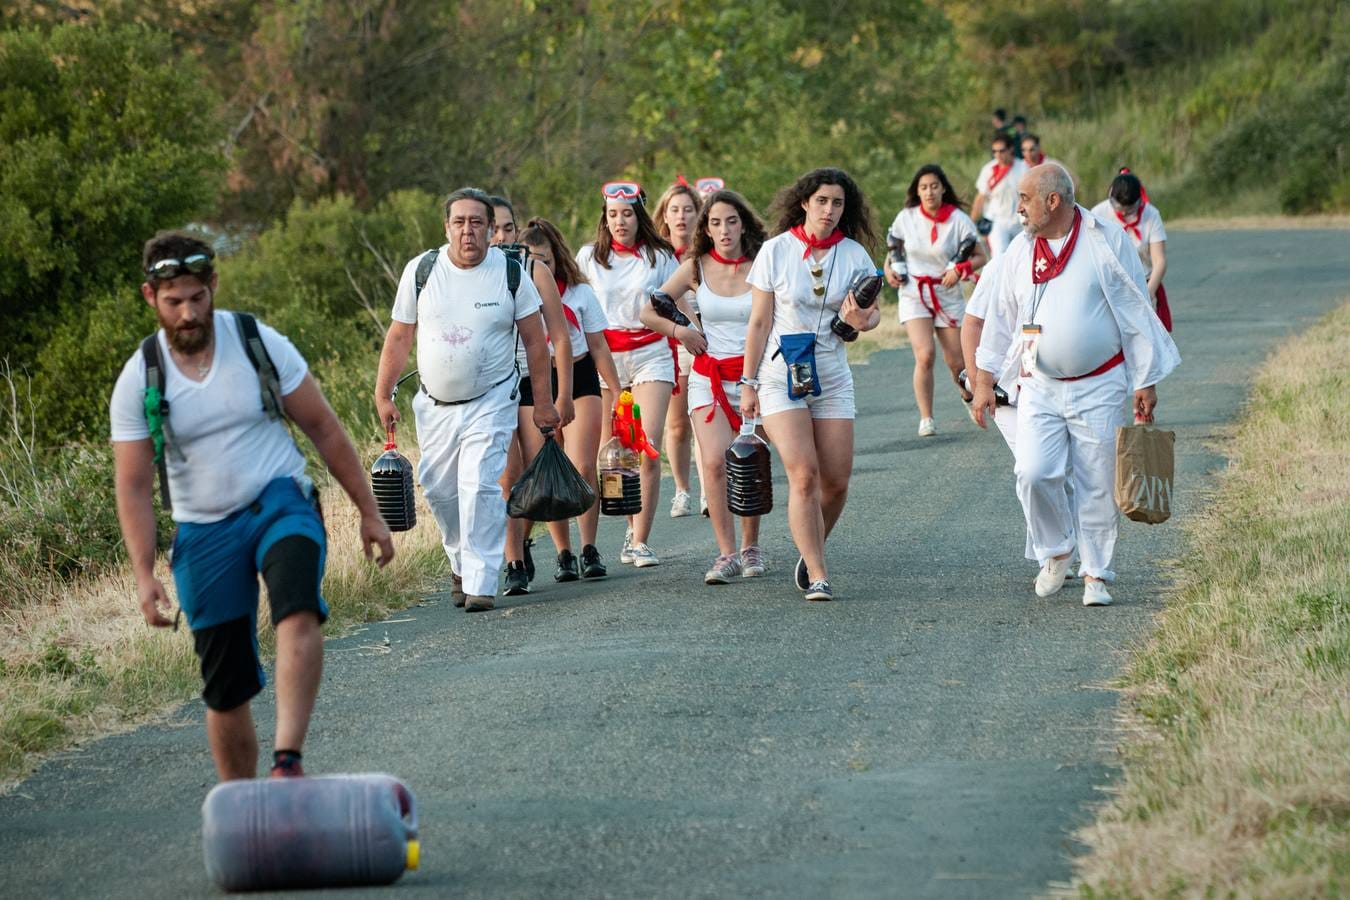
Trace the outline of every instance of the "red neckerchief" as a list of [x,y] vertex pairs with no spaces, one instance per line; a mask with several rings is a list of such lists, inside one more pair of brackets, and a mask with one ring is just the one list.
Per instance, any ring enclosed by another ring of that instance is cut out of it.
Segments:
[[1125,216],[1120,212],[1113,209],[1115,215],[1123,227],[1129,232],[1133,234],[1136,240],[1142,241],[1142,233],[1139,227],[1144,209],[1147,205],[1145,201],[1141,198],[1140,204],[1132,221],[1126,220]]
[[1067,239],[1057,257],[1051,249],[1048,241],[1042,237],[1037,237],[1034,244],[1032,284],[1045,283],[1061,274],[1073,253],[1081,227],[1082,220],[1081,211],[1075,206],[1073,223]]
[[990,177],[987,183],[987,191],[992,192],[1008,173],[1012,169],[1012,164],[1004,165],[994,164]]
[[629,254],[637,257],[642,246],[642,240],[631,246],[625,245],[611,237],[611,248],[613,252],[620,254]]
[[[564,303],[562,303],[563,312],[568,322],[579,331],[582,330],[578,319],[575,312],[568,306]],[[564,295],[568,287],[562,278],[555,278],[555,283],[560,298]]]
[[688,248],[682,247],[674,249],[674,254],[677,261],[682,261],[682,257]]
[[734,265],[734,272],[738,270],[740,264],[749,261],[749,257],[744,255],[731,259],[721,256],[715,248],[710,250],[710,255],[713,260],[724,265]]
[[1037,151],[1036,156],[1037,157],[1035,162],[1030,164],[1034,166],[1042,164],[1046,158],[1044,153],[1040,151]]
[[819,239],[807,233],[803,224],[791,226],[790,233],[805,245],[805,250],[803,254],[803,259],[807,258],[814,249],[830,249],[847,237],[837,228],[828,236],[823,239]]
[[936,243],[938,236],[938,225],[945,223],[956,209],[956,206],[951,204],[943,204],[939,209],[936,214],[930,215],[921,202],[918,206],[920,213],[927,219],[933,223],[930,234],[930,243]]

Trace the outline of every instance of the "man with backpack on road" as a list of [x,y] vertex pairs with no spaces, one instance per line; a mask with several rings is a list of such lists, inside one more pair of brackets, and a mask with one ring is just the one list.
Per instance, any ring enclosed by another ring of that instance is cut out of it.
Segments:
[[177,626],[165,586],[155,575],[156,523],[152,500],[157,468],[164,503],[177,525],[170,556],[179,605],[191,628],[203,678],[207,735],[220,779],[254,778],[259,750],[249,703],[265,684],[256,640],[259,573],[266,584],[276,638],[277,713],[273,777],[302,775],[301,750],[320,682],[323,650],[320,627],[328,612],[320,592],[327,541],[314,485],[306,475],[306,462],[283,420],[292,420],[311,440],[329,470],[360,511],[360,541],[368,559],[376,547],[380,567],[393,557],[392,541],[351,442],[291,341],[249,315],[213,309],[217,280],[211,246],[184,232],[161,232],[144,246],[142,297],[156,312],[160,327],[125,364],[114,389],[110,409],[118,514],[144,617],[151,627]]

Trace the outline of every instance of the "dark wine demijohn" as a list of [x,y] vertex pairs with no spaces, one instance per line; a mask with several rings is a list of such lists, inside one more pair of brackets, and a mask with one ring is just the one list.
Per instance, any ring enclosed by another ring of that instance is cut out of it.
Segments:
[[394,532],[411,530],[416,525],[416,513],[413,468],[409,460],[397,451],[393,432],[390,428],[384,450],[371,467],[371,486],[381,515],[389,529]]
[[625,516],[639,514],[642,508],[640,474],[641,460],[636,451],[623,446],[618,437],[614,435],[602,448],[599,455],[599,489],[601,514],[612,516]]
[[765,515],[773,508],[771,454],[767,443],[755,433],[755,424],[745,422],[725,453],[728,507],[733,514],[744,517]]

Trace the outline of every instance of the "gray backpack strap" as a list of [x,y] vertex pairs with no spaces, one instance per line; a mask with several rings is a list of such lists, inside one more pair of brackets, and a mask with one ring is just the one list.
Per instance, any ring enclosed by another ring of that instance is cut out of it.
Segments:
[[415,301],[419,298],[436,264],[439,254],[439,249],[433,249],[425,252],[419,260],[415,274]]
[[285,413],[279,375],[262,340],[255,317],[251,314],[239,312],[235,314],[240,329],[240,335],[246,354],[259,376],[262,406],[270,419],[284,419]]
[[514,303],[522,278],[522,265],[513,257],[507,256],[507,285]]

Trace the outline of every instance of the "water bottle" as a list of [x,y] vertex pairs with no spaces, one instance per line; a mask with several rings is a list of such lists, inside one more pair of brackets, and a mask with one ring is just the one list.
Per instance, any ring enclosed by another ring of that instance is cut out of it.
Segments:
[[418,868],[420,849],[414,799],[405,784],[384,773],[227,781],[210,790],[203,805],[203,844],[207,873],[220,888],[229,891],[391,884],[406,870]]
[[600,491],[600,507],[602,514],[612,516],[634,515],[641,512],[640,457],[636,451],[623,446],[618,437],[614,435],[602,448],[598,459]]
[[739,516],[759,516],[769,513],[773,508],[771,456],[768,444],[756,434],[755,425],[747,421],[742,424],[739,435],[732,441],[725,454],[727,482],[728,506],[732,513]]
[[411,530],[416,525],[416,512],[413,473],[413,467],[409,460],[397,451],[394,439],[394,429],[389,427],[384,452],[374,463],[371,470],[371,486],[381,515],[390,530],[394,532]]

